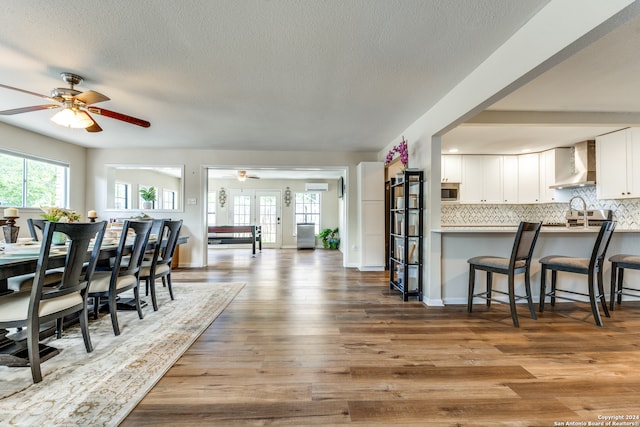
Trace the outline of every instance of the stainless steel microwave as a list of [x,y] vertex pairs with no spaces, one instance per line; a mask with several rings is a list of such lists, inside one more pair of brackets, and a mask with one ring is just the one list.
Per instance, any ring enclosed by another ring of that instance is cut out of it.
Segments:
[[441,183],[441,202],[459,202],[459,183]]

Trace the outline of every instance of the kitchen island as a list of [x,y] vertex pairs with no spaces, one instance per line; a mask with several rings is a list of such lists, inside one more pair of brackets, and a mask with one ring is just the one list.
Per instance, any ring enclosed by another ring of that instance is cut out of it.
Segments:
[[[443,227],[431,230],[431,245],[438,245],[434,250],[440,249],[439,272],[437,263],[431,263],[436,267],[430,276],[430,284],[425,302],[429,305],[467,304],[469,266],[466,259],[481,255],[510,256],[517,227],[513,226],[459,226]],[[539,302],[540,270],[539,258],[549,255],[565,255],[574,257],[589,258],[600,227],[547,227],[543,225],[533,254],[531,282],[534,301]],[[616,229],[607,252],[606,259],[615,254],[621,253],[640,254],[640,229]],[[568,273],[559,273],[559,281],[565,289],[587,290],[585,276]],[[605,291],[608,298],[610,286],[610,263],[606,260],[604,272]],[[494,274],[494,288],[506,291],[506,277]],[[626,270],[625,281],[640,280],[640,271]],[[478,273],[476,281],[477,289],[484,289],[486,276]],[[516,293],[523,293],[522,275],[517,277],[516,284]]]

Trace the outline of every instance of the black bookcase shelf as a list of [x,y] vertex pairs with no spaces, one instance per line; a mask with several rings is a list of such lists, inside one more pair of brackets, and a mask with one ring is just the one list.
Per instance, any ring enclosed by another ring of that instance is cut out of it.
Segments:
[[410,297],[415,297],[421,300],[423,296],[423,193],[424,189],[423,172],[416,170],[407,170],[390,180],[390,216],[389,256],[390,288],[400,291],[405,302]]

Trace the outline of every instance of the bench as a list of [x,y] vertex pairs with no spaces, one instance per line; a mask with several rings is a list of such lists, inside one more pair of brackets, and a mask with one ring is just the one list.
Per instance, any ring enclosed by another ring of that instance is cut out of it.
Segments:
[[258,243],[258,249],[262,252],[261,226],[251,225],[227,225],[223,226],[208,226],[208,244],[252,244],[252,254],[256,255],[256,243]]

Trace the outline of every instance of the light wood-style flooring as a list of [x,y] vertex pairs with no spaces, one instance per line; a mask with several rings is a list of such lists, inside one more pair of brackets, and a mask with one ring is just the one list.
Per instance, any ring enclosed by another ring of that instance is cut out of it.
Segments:
[[214,250],[208,269],[184,269],[174,272],[174,281],[247,282],[246,287],[131,413],[121,426],[327,426],[348,424],[366,426],[532,426],[585,425],[605,421],[603,417],[623,416],[619,421],[640,423],[640,303],[625,303],[604,320],[605,328],[596,328],[587,304],[559,303],[554,310],[548,306],[536,322],[521,307],[519,329],[514,328],[506,305],[494,304],[489,311],[479,304],[470,315],[463,306],[429,307],[417,301],[403,302],[398,293],[389,291],[386,272],[365,272],[342,268],[341,254],[336,251],[265,250],[253,259],[249,250]]

